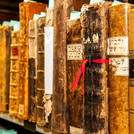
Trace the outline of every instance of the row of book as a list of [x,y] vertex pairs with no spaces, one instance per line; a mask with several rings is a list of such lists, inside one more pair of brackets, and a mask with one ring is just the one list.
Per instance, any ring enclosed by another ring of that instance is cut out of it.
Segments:
[[[35,2],[24,2],[20,3],[20,30],[16,31],[13,31],[13,27],[8,25],[4,26],[0,26],[0,108],[0,112],[9,112],[10,115],[18,117],[19,119],[28,120],[35,123],[40,126],[44,126],[49,128],[53,131],[60,133],[79,133],[112,134],[134,134],[134,127],[133,123],[134,117],[134,105],[133,101],[134,77],[134,25],[134,5],[126,3],[102,1],[103,2],[91,1],[85,0],[79,1],[55,0],[54,3],[54,7],[49,5],[47,9],[47,5]],[[33,18],[35,14],[41,14],[41,12],[46,12],[45,16],[34,19]]]

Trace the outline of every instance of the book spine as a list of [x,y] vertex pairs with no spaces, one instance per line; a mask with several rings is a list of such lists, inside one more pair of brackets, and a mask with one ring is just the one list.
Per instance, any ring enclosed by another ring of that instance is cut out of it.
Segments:
[[43,18],[39,18],[37,21],[37,42],[38,40],[37,45],[37,62],[38,60],[37,69],[37,124],[40,126],[45,126],[47,123],[45,119],[45,110],[44,103],[45,99],[44,96],[45,96],[44,92],[45,94],[44,90],[45,92],[44,85],[44,72],[45,74],[44,69],[44,29],[46,21],[46,17],[41,17]]
[[37,84],[37,33],[36,24],[36,20],[30,20],[29,23],[29,120],[30,122],[34,122],[35,124],[36,120],[36,96],[37,92],[36,91],[37,87],[36,82]]
[[134,92],[134,37],[133,39],[134,35],[134,27],[133,29],[134,25],[133,21],[134,19],[134,10],[130,10],[129,14],[128,15],[128,23],[129,39],[129,74],[130,72],[129,77],[129,108],[130,124],[130,134],[133,134],[134,130],[134,98],[133,100],[134,96],[133,98]]
[[[74,127],[83,129],[83,123],[84,125],[83,119],[84,121],[83,114],[83,95],[81,94],[82,86],[82,77],[80,80],[75,90],[74,90],[71,88],[76,77],[80,67],[82,64],[82,47],[81,32],[81,28],[80,19],[75,19],[77,20],[68,20],[67,23],[68,30],[67,31],[67,83],[69,99],[69,121],[70,125]],[[72,134],[72,127],[70,127],[70,131]]]
[[[111,6],[109,10],[110,14],[110,18],[109,22],[110,27],[109,28],[109,56],[110,60],[109,69],[109,96],[110,114],[110,133],[119,133],[128,134],[129,132],[129,74],[129,49],[128,26],[128,14],[133,5],[128,4],[121,4],[119,5]],[[116,10],[119,9],[121,10]]]
[[[100,134],[98,133],[103,133],[108,134],[108,82],[107,84],[108,78],[108,64],[102,63],[99,64],[95,63],[91,63],[91,66],[87,63],[85,70],[84,93],[84,130],[85,134],[93,133]],[[81,10],[82,10],[81,22],[82,26],[82,34],[83,54],[83,58],[88,60],[91,56],[91,60],[100,59],[106,59],[108,58],[107,53],[107,46],[108,32],[109,24],[108,26],[109,12],[109,7],[113,3],[109,2],[99,2],[101,3],[97,3],[89,5],[84,5]]]
[[10,115],[12,115],[17,116],[18,114],[19,104],[18,100],[19,94],[19,51],[20,31],[12,31],[12,35],[11,37],[12,41],[11,48],[10,65],[10,94],[9,98],[10,100],[9,107],[9,111]]

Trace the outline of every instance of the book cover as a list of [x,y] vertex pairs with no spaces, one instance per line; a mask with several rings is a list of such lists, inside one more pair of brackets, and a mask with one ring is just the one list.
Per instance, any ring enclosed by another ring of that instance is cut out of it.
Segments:
[[17,116],[18,115],[18,111],[19,107],[18,109],[19,104],[18,100],[19,94],[19,49],[20,35],[20,31],[12,31],[11,36],[11,49],[10,64],[10,92],[9,99],[10,99],[9,103],[10,101],[9,106],[9,111],[10,115],[12,115]]
[[[108,82],[108,64],[104,63],[97,63],[91,62],[91,64],[87,62],[85,69],[84,92],[84,130],[85,134],[93,133],[100,134],[98,133],[103,133],[108,134]],[[88,5],[84,5],[81,10],[82,14],[81,16],[82,34],[83,54],[83,59],[93,60],[100,59],[106,59],[108,58],[107,53],[107,44],[109,25],[108,26],[109,14],[109,6],[113,3],[109,2],[98,2],[100,3],[96,3]]]

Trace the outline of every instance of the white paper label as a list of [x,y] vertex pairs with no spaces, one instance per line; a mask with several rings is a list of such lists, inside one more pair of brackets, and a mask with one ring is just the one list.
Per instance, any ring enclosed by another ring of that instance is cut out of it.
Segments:
[[112,58],[108,59],[110,60],[110,63],[109,64],[113,65],[112,71],[116,72],[115,73],[115,76],[129,76],[129,58],[127,57],[124,57],[120,58]]
[[24,105],[20,104],[19,105],[19,115],[23,115],[24,113]]
[[53,94],[53,53],[54,37],[54,27],[45,27],[45,45],[44,43],[45,47],[44,45],[45,51],[45,58],[44,56],[45,62],[44,62],[45,64],[45,94]]
[[128,45],[129,41],[128,43],[128,37],[110,37],[108,40],[108,55],[128,55],[129,54],[129,50],[128,46],[130,45]]
[[67,60],[82,60],[82,44],[68,44],[67,47]]

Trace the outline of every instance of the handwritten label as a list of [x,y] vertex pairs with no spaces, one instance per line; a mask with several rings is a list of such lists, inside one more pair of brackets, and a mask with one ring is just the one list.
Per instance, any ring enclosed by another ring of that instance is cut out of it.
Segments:
[[120,58],[110,58],[109,61],[110,59],[110,64],[113,65],[112,70],[113,71],[115,72],[115,76],[129,76],[129,58],[127,57],[122,57]]
[[68,45],[67,46],[67,60],[82,60],[82,44],[70,44]]
[[128,55],[129,54],[129,50],[128,45],[129,47],[128,42],[128,37],[110,37],[108,40],[108,54],[111,55]]
[[24,113],[24,105],[20,104],[19,105],[19,115],[23,115]]

